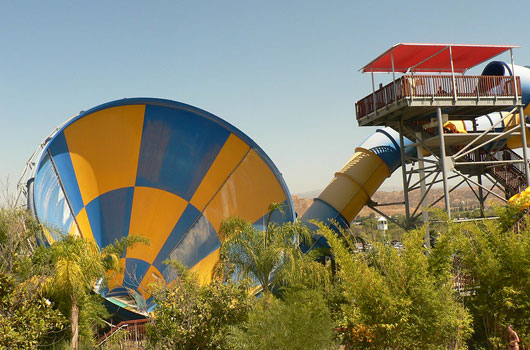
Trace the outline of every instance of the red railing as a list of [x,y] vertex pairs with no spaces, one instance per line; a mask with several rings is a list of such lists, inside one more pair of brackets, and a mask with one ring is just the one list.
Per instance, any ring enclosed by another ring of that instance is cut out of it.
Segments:
[[[510,164],[493,164],[486,168],[486,172],[503,185],[508,195],[511,196],[522,191],[526,188],[526,177],[524,171],[524,164],[520,163],[512,163]],[[501,160],[522,160],[522,157],[510,149],[506,148],[492,154],[491,152],[481,151],[479,157],[474,153],[467,154],[464,158],[467,161],[482,161],[480,162],[489,161],[493,162]]]
[[[498,180],[510,189],[509,196],[511,196],[524,190],[527,186],[523,163],[515,163],[511,164],[507,164],[491,167],[491,174]],[[521,161],[523,159],[519,155],[510,149],[506,148],[502,152],[502,160],[517,160]],[[489,160],[489,158],[495,158],[490,153],[485,160]]]
[[114,327],[102,337],[98,340],[97,345],[97,349],[105,349],[105,345],[112,343],[112,338],[119,333],[123,333],[123,338],[119,338],[120,342],[130,342],[135,343],[132,345],[137,345],[145,340],[146,332],[146,324],[152,321],[149,319],[141,319],[137,320],[122,321]]
[[[439,98],[472,98],[509,97],[515,98],[515,88],[513,76],[455,76],[454,81],[451,76],[441,75],[405,75],[403,76],[362,99],[356,103],[356,110],[357,120],[375,111],[375,108],[379,109],[403,98]],[[521,91],[520,79],[516,76],[516,81],[518,85],[518,96]]]

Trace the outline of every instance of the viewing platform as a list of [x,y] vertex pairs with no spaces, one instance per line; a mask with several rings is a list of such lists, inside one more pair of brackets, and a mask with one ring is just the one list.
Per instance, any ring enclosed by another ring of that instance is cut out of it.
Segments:
[[[485,45],[418,43],[399,43],[384,52],[362,68],[362,72],[371,74],[371,92],[355,104],[356,118],[359,126],[385,126],[377,131],[384,133],[392,129],[400,135],[393,146],[400,151],[400,156],[406,220],[413,220],[421,215],[424,222],[428,220],[427,208],[444,199],[447,216],[451,218],[450,193],[461,185],[470,187],[481,204],[482,216],[485,200],[489,196],[505,201],[530,185],[530,170],[527,151],[527,130],[530,126],[528,115],[524,119],[523,87],[528,104],[530,74],[527,67],[515,66],[513,55],[514,45]],[[437,184],[443,185],[444,194],[431,202],[426,199],[431,188]],[[390,84],[375,84],[374,73],[392,74]],[[409,191],[419,190],[421,197],[420,204],[410,206]],[[469,70],[488,61],[480,75],[465,75]],[[509,53],[510,63],[489,60],[504,53]],[[384,212],[371,205],[372,209],[384,216]],[[521,149],[520,154],[512,149]],[[496,193],[495,189],[500,190],[502,194]]]
[[[444,114],[448,114],[453,119],[472,119],[482,115],[522,105],[520,77],[511,75],[513,68],[513,54],[511,67],[506,66],[508,74],[501,74],[495,70],[483,75],[464,75],[467,70],[501,53],[510,50],[510,55],[515,46],[507,45],[470,45],[448,44],[421,44],[401,43],[392,47],[361,69],[362,73],[372,73],[372,92],[356,103],[356,118],[360,126],[392,126],[398,121],[429,119],[435,117],[437,108],[442,108]],[[373,73],[392,73],[392,81],[384,87],[381,83],[376,90]],[[404,74],[396,78],[397,73]]]
[[459,119],[469,119],[504,109],[521,103],[521,99],[517,92],[521,91],[520,77],[504,76],[464,76],[432,75],[404,75],[394,81],[368,95],[356,103],[356,116],[360,126],[375,125],[385,125],[390,121],[401,119],[405,120],[436,114],[436,107],[442,107],[449,110],[452,117],[459,117]]

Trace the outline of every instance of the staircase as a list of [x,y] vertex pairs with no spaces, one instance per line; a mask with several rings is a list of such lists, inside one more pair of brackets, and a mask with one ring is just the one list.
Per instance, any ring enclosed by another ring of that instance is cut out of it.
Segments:
[[105,350],[115,349],[132,350],[137,350],[144,349],[146,340],[146,324],[150,322],[150,319],[142,319],[136,320],[123,321],[114,327],[102,337],[98,340],[96,349]]
[[[494,179],[500,183],[504,189],[507,199],[518,193],[519,193],[528,187],[525,174],[523,163],[517,163],[513,164],[501,164],[484,167],[484,172],[488,174]],[[476,153],[469,153],[462,158],[465,162],[488,161],[511,160],[522,160],[523,158],[509,148],[506,147],[496,152],[488,152],[481,149],[478,158]],[[448,156],[457,153],[461,148],[461,146],[449,146]],[[429,129],[423,129],[421,133],[431,136],[437,135],[434,128]]]
[[[505,189],[506,194],[508,198],[524,190],[527,186],[526,177],[524,171],[524,167],[523,163],[518,163],[514,164],[504,164],[492,167],[487,167],[485,171],[489,174],[502,185]],[[498,159],[490,153],[481,153],[481,160],[484,161],[509,160],[522,160],[522,157],[509,148],[505,148],[499,152],[502,158]]]

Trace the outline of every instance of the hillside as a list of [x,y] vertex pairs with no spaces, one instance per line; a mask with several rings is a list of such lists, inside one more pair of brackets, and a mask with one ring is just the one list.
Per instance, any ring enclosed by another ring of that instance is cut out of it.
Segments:
[[[452,208],[462,208],[467,209],[479,207],[479,201],[471,188],[459,188],[450,193],[450,203]],[[403,191],[378,191],[373,195],[372,200],[378,203],[384,203],[403,202]],[[312,203],[314,199],[308,198],[304,198],[297,195],[293,195],[293,200],[296,211],[299,217],[302,216]],[[381,210],[390,215],[401,214],[405,213],[404,205],[383,206]],[[432,189],[427,196],[427,203],[431,203],[435,200],[443,196],[443,188]],[[409,194],[409,199],[411,203],[412,211],[421,200],[421,195],[420,191],[414,191]],[[491,195],[486,198],[486,207],[493,203],[501,203],[501,200]],[[374,211],[366,206],[361,210],[358,216],[367,216]],[[445,204],[443,198],[436,203],[435,207],[444,208]],[[475,192],[479,193],[475,188]]]

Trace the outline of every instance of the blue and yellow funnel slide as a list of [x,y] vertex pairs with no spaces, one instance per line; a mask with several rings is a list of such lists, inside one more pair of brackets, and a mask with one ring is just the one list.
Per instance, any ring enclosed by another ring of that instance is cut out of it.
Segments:
[[117,306],[137,312],[146,312],[153,306],[149,285],[154,282],[170,283],[175,277],[175,272],[163,262],[168,259],[176,259],[198,273],[204,283],[210,281],[212,269],[217,261],[222,238],[218,233],[221,222],[226,218],[236,215],[262,226],[270,203],[277,202],[284,203],[284,213],[274,213],[272,220],[278,223],[293,221],[295,217],[291,196],[278,170],[264,152],[247,136],[225,121],[198,108],[168,100],[140,98],[115,101],[94,108],[72,119],[49,141],[38,163],[28,207],[33,208],[37,218],[47,227],[45,234],[47,243],[51,244],[65,234],[79,235],[103,247],[125,236],[142,235],[150,240],[150,246],[138,245],[128,250],[120,260],[124,271],[110,280],[107,289],[101,292],[105,298]]

